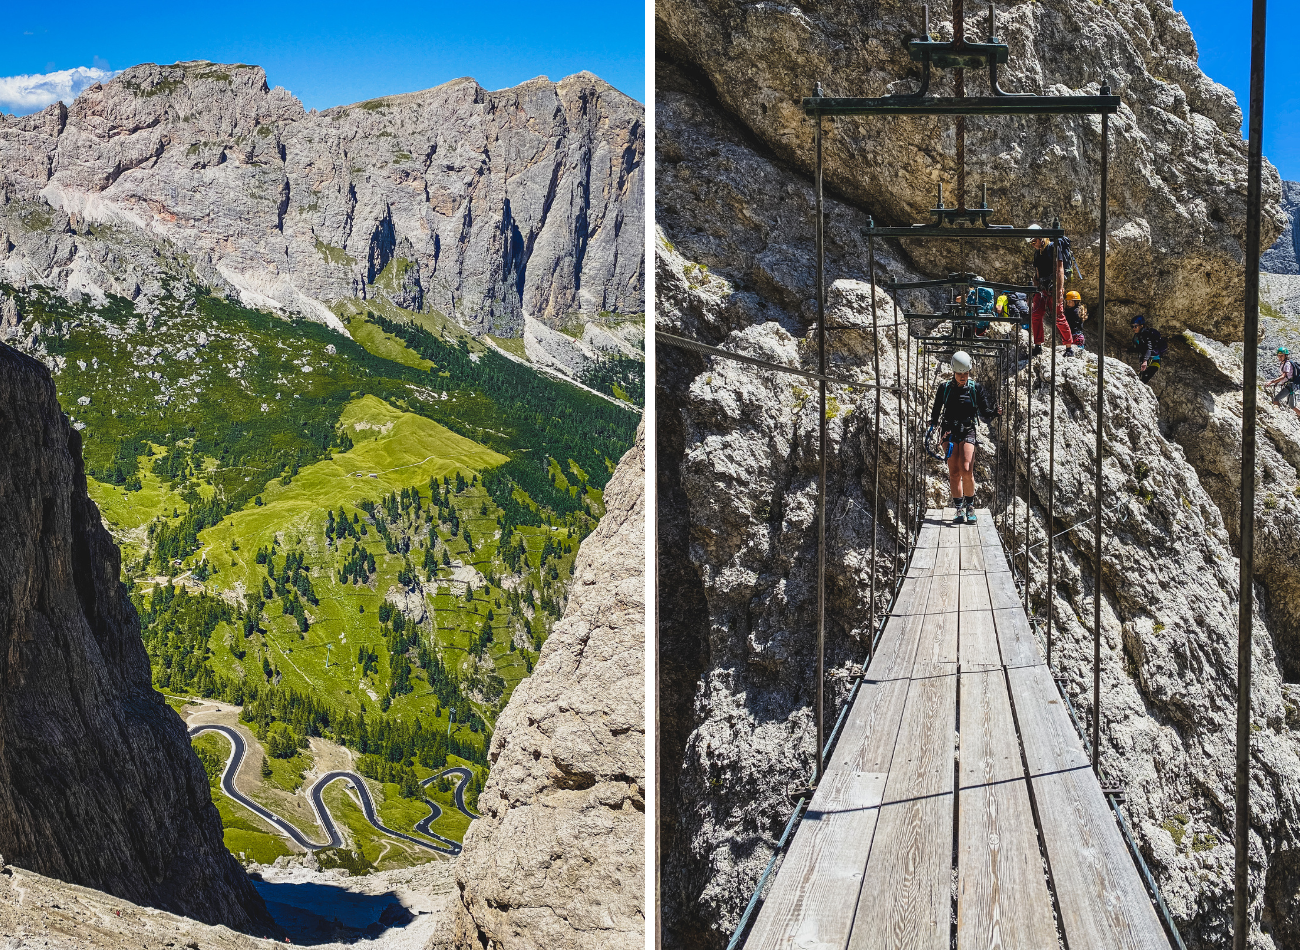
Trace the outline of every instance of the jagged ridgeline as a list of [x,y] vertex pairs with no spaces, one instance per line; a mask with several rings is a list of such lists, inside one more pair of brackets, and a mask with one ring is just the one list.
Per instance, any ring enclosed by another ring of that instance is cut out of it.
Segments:
[[[318,736],[358,753],[357,768],[389,790],[380,813],[402,828],[402,798],[423,798],[418,782],[453,764],[475,769],[467,797],[471,804],[486,775],[489,733],[515,686],[531,672],[552,625],[564,610],[577,547],[604,514],[602,493],[616,462],[633,443],[639,415],[630,407],[535,371],[440,320],[367,315],[355,341],[322,324],[251,309],[177,283],[148,309],[116,296],[103,305],[75,304],[43,289],[0,286],[17,307],[20,338],[37,344],[54,373],[61,402],[82,436],[90,491],[123,551],[123,573],[138,611],[157,689],[172,697],[203,696],[242,706],[242,718],[267,749],[266,782],[293,792],[312,761],[308,738]],[[221,798],[228,845],[269,857],[277,846]],[[213,775],[228,754],[224,740],[208,735],[196,744]],[[436,828],[459,839],[465,828],[451,813]],[[449,804],[450,782],[428,787],[429,796]]]

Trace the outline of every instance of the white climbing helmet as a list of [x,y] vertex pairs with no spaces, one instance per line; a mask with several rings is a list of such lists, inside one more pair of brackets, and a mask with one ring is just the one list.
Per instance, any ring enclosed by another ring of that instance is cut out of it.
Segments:
[[958,351],[954,353],[951,362],[951,367],[954,374],[963,374],[970,373],[973,364],[970,355],[963,351]]

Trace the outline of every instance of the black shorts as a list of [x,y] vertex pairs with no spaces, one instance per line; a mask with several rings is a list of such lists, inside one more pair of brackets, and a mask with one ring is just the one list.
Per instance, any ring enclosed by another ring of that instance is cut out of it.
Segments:
[[978,438],[976,429],[973,427],[969,429],[955,429],[944,433],[944,443],[951,442],[955,444],[968,443],[978,446]]

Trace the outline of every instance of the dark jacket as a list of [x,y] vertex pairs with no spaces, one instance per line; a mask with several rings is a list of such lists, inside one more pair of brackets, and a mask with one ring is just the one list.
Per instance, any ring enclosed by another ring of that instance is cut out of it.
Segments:
[[1148,325],[1144,325],[1134,334],[1132,346],[1133,351],[1140,354],[1143,362],[1148,362],[1153,356],[1161,356],[1166,352],[1168,345],[1160,332],[1156,329]]
[[1050,241],[1045,247],[1034,252],[1033,261],[1036,283],[1040,291],[1048,292],[1052,289],[1053,280],[1057,275],[1057,249],[1055,241]]
[[929,425],[934,428],[943,419],[942,431],[968,431],[974,427],[977,414],[987,422],[996,417],[997,411],[990,394],[981,384],[972,379],[963,387],[958,387],[953,380],[947,380],[937,388]]
[[1064,311],[1067,322],[1071,330],[1076,333],[1082,332],[1083,324],[1087,318],[1087,310],[1085,305],[1081,302],[1072,306],[1068,304],[1065,306]]

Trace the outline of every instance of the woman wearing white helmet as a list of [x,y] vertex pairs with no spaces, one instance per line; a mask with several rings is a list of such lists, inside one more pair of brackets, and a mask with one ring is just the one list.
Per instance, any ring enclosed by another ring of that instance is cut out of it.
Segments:
[[953,379],[940,384],[936,393],[929,424],[931,433],[939,424],[943,442],[947,444],[947,457],[953,505],[956,510],[955,522],[975,523],[974,500],[975,490],[973,468],[977,442],[976,421],[977,416],[988,422],[1001,415],[1001,409],[994,406],[992,397],[987,390],[971,377],[972,359],[965,351],[957,351],[952,358]]

